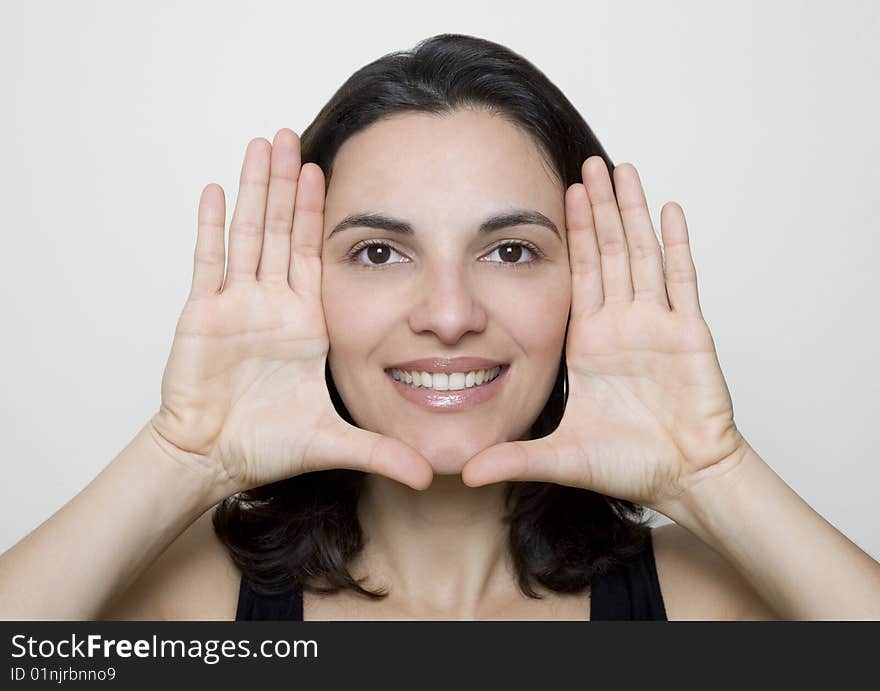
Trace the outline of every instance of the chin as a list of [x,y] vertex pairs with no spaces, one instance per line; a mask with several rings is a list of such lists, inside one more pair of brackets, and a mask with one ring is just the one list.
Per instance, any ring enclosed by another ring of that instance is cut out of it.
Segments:
[[428,460],[436,475],[460,475],[467,462],[479,452],[491,446],[493,442],[487,442],[483,444],[477,444],[464,448],[460,445],[442,445],[419,443],[413,440],[401,439],[413,447]]
[[460,475],[466,463],[467,459],[462,460],[455,462],[450,462],[444,459],[444,460],[437,462],[431,460],[430,463],[433,469],[435,475],[442,476]]

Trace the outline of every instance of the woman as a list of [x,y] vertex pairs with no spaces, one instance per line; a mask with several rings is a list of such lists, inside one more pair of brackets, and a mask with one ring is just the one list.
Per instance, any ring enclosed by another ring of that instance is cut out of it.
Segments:
[[[803,502],[751,448],[734,423],[730,398],[700,306],[683,211],[670,203],[660,212],[664,256],[655,236],[637,172],[630,164],[615,167],[574,107],[536,68],[502,46],[466,36],[442,35],[421,43],[412,53],[386,56],[354,74],[299,138],[287,128],[248,145],[226,253],[223,189],[208,184],[200,200],[192,289],[180,319],[163,381],[161,408],[126,449],[82,493],[0,559],[4,618],[154,619],[584,619],[877,618],[880,612],[880,566]],[[676,521],[654,531],[643,521],[644,506]],[[50,568],[61,556],[65,572]]]

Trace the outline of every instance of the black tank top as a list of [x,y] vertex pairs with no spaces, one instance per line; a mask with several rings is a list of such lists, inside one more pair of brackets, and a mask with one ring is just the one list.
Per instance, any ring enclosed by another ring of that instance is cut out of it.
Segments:
[[[658,579],[650,530],[646,549],[630,561],[621,564],[608,573],[593,579],[589,620],[658,620],[667,621],[667,617]],[[282,620],[303,621],[303,603],[301,587],[296,587],[293,591],[273,596],[260,595],[253,590],[249,581],[241,577],[236,620]]]

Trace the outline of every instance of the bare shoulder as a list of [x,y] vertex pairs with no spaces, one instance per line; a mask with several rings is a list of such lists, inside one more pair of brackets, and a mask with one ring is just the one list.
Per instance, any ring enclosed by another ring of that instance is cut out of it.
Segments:
[[116,598],[99,618],[115,620],[224,620],[231,621],[235,619],[240,578],[240,572],[231,559],[227,550],[214,532],[212,522],[213,506],[187,528],[156,560],[129,589]]
[[662,595],[669,620],[780,620],[779,616],[724,557],[685,528],[674,523],[654,528],[652,532],[655,558]]

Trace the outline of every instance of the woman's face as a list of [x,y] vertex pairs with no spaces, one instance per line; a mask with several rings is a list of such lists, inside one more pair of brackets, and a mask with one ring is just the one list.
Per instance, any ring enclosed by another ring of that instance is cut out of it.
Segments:
[[[402,114],[383,119],[345,141],[335,160],[325,205],[322,296],[330,343],[329,366],[340,396],[358,426],[402,440],[422,453],[438,474],[457,474],[470,457],[496,443],[524,438],[550,395],[557,373],[571,300],[571,278],[567,254],[563,186],[550,172],[532,138],[498,116],[476,111],[457,111],[450,115]],[[445,363],[454,374],[431,378],[431,388],[404,383],[413,371],[442,372]],[[504,364],[496,381],[479,384],[480,372],[492,363]],[[488,219],[515,211],[534,215],[483,227]],[[435,363],[436,358],[482,358],[486,362]],[[397,366],[421,359],[429,360],[403,374]],[[372,228],[352,216],[373,215]],[[346,219],[348,228],[336,229]]]

